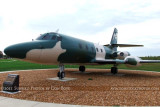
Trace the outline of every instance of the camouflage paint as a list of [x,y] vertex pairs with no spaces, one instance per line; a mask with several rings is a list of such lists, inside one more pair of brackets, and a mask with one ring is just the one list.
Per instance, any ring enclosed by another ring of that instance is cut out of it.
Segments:
[[[105,60],[106,58],[110,58],[111,50],[110,48],[100,45],[96,44],[86,41],[71,37],[61,34],[57,34],[55,33],[57,37],[61,37],[63,39],[59,40],[42,40],[42,35],[38,40],[30,42],[22,43],[10,46],[5,49],[5,53],[8,53],[8,55],[15,58],[19,58],[23,60],[33,62],[45,64],[50,64],[69,63],[75,64],[78,63],[92,63],[92,60],[99,59]],[[99,50],[99,52],[96,52],[96,48],[100,49]],[[101,48],[104,51],[102,52],[101,53]],[[58,44],[58,45],[55,44],[59,43]]]
[[[86,41],[74,38],[75,37],[70,37],[66,35],[61,34],[52,32],[48,33],[46,33],[37,38],[37,40],[35,41],[23,43],[18,44],[7,47],[4,51],[6,55],[7,55],[14,58],[18,58],[26,61],[44,64],[58,65],[56,64],[62,65],[67,63],[68,64],[76,64],[80,65],[93,64],[121,64],[127,64],[137,66],[141,64],[139,63],[160,63],[160,61],[158,60],[142,60],[137,57],[129,56],[131,55],[127,52],[123,52],[123,59],[117,59],[119,54],[116,53],[118,53],[117,48],[118,46],[125,47],[132,47],[143,46],[143,45],[123,44],[117,44],[117,37],[118,31],[115,27],[110,44],[104,46]],[[124,54],[127,53],[126,55]]]

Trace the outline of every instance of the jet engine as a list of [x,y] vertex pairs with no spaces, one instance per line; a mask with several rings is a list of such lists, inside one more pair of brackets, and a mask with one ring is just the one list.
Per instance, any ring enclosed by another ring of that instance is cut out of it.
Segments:
[[128,56],[130,56],[130,53],[126,51],[122,52],[118,52],[117,55],[117,59],[122,59],[122,60],[126,58]]
[[135,66],[140,66],[141,65],[140,62],[141,58],[133,56],[127,56],[124,60],[126,65],[130,67]]

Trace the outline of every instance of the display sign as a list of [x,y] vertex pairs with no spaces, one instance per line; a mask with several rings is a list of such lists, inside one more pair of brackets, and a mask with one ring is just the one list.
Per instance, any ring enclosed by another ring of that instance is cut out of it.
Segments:
[[6,79],[3,84],[3,91],[12,92],[18,92],[19,90],[19,75],[17,74],[8,74],[7,78]]

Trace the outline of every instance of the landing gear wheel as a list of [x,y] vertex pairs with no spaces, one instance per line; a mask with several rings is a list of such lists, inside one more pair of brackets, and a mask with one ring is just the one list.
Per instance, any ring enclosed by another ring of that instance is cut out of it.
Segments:
[[60,78],[58,79],[63,79],[65,77],[64,66],[65,65],[61,64],[59,65],[60,69],[60,70],[57,74],[57,76]]
[[64,78],[65,76],[65,72],[61,72],[61,78]]
[[79,69],[79,71],[84,72],[85,72],[85,66],[80,66]]
[[61,73],[59,71],[57,74],[57,77],[60,77]]
[[113,74],[117,74],[118,72],[118,71],[117,67],[111,67],[111,73]]
[[63,79],[65,76],[65,72],[58,72],[57,75],[59,78],[59,79]]

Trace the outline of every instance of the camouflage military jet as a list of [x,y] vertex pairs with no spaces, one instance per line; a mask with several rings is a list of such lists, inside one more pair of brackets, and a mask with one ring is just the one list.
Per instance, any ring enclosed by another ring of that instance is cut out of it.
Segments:
[[40,35],[35,41],[17,44],[8,47],[4,50],[5,54],[11,57],[21,59],[25,61],[27,61],[37,63],[55,65],[59,65],[60,69],[60,70],[57,75],[60,79],[64,78],[65,76],[64,68],[64,64],[71,64],[80,65],[79,68],[80,71],[83,72],[85,71],[85,66],[83,65],[96,65],[113,64],[113,66],[111,69],[111,73],[116,74],[118,71],[117,66],[120,64],[125,64],[129,65],[136,66],[140,65],[140,63],[159,63],[160,61],[158,60],[142,60],[138,57],[130,56],[130,52],[123,51],[125,52],[117,51],[117,47],[131,47],[144,46],[142,45],[122,44],[117,44],[117,36],[118,32],[116,28],[115,27],[110,44],[106,45],[101,45],[78,39],[61,34],[57,32],[51,32]]

